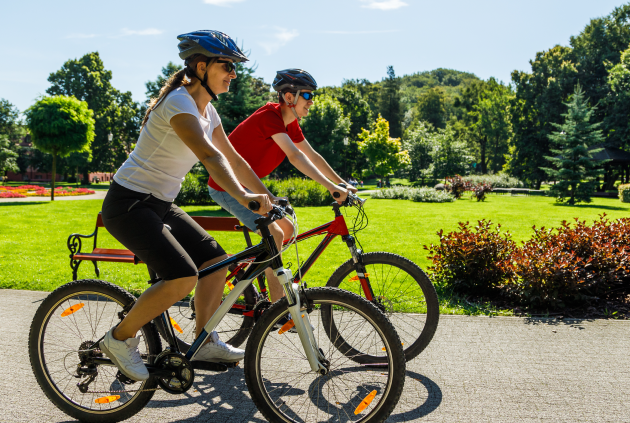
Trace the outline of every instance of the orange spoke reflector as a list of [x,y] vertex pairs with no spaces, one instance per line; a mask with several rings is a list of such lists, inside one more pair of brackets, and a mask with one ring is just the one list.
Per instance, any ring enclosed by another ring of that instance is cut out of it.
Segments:
[[183,333],[183,331],[176,321],[171,317],[170,316],[170,321],[175,330],[176,330],[180,333]]
[[[350,281],[359,281],[360,279],[361,278],[357,275],[350,277],[349,280]],[[369,277],[370,275],[369,273],[365,273],[364,275],[365,277]]]
[[84,307],[85,304],[84,303],[80,303],[75,305],[74,305],[69,308],[65,310],[61,313],[61,317],[65,317],[79,310]]
[[231,290],[229,291],[233,290],[234,286],[230,281],[227,281],[226,283],[228,287]]
[[95,399],[95,403],[100,404],[105,404],[113,402],[118,400],[121,397],[118,395],[114,395],[110,396],[102,397]]
[[286,332],[295,326],[293,319],[292,319],[286,323],[282,326],[278,332],[278,334],[282,334]]
[[368,407],[375,397],[378,391],[374,390],[369,394],[367,395],[355,410],[354,413],[356,415],[360,413],[367,407]]

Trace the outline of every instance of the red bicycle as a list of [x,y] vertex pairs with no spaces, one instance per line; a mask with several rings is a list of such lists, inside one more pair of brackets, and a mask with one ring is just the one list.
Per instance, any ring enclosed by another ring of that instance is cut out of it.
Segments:
[[[334,271],[325,285],[350,291],[369,300],[385,313],[395,327],[403,344],[406,359],[411,360],[424,350],[434,335],[439,319],[439,305],[436,290],[422,269],[411,261],[399,255],[386,252],[363,253],[357,246],[355,234],[367,226],[368,220],[364,208],[364,200],[351,193],[343,204],[333,203],[334,220],[297,235],[297,243],[322,234],[323,239],[295,274],[295,282],[300,282],[334,238],[341,237],[348,247],[351,258]],[[224,338],[227,343],[238,346],[245,342],[258,318],[270,306],[264,276],[258,279],[259,290],[253,284],[245,290],[239,301],[224,318],[217,331],[232,336]],[[170,310],[180,349],[185,352],[194,339],[195,311],[194,298],[189,301],[179,302]],[[334,307],[329,306],[320,310],[323,323],[330,329],[328,335],[338,339],[340,335],[336,330]],[[236,285],[249,263],[243,262],[230,269],[226,281],[226,294]],[[353,207],[358,211],[349,228],[341,208]],[[347,351],[341,351],[350,356],[354,355],[352,346],[340,339],[339,345]],[[166,330],[158,325],[159,332]],[[372,362],[379,362],[376,356]]]

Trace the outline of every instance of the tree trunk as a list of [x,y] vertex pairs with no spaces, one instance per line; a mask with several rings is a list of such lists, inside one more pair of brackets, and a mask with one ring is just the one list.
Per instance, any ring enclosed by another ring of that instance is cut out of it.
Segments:
[[484,137],[481,143],[481,171],[482,175],[487,173],[486,158],[486,151],[487,137]]
[[56,161],[57,155],[54,151],[53,153],[52,170],[51,189],[51,201],[54,201],[55,180],[56,178]]

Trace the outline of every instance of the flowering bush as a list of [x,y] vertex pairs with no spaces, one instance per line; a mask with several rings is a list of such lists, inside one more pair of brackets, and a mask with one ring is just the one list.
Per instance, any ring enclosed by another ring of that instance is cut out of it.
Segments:
[[[45,187],[34,185],[22,185],[24,186],[12,187],[0,187],[0,198],[17,198],[41,196],[51,196],[50,189],[46,189]],[[55,187],[55,196],[76,196],[94,194],[95,191],[83,188],[65,187]],[[12,196],[8,194],[14,194]],[[20,195],[19,197],[15,195]]]
[[405,199],[417,202],[452,202],[456,199],[450,194],[443,191],[438,191],[432,188],[426,187],[419,188],[399,187],[395,187],[393,188],[385,189],[375,192],[370,196],[374,199]]

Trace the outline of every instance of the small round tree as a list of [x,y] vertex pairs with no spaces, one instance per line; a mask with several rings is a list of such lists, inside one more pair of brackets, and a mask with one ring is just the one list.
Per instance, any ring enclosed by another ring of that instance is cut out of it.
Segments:
[[56,162],[57,156],[67,156],[74,152],[89,151],[90,145],[94,138],[94,121],[92,112],[85,101],[80,101],[74,97],[64,96],[54,96],[50,97],[44,97],[38,101],[25,112],[27,125],[31,134],[33,145],[40,150],[53,156],[52,170],[51,193],[51,201],[54,201],[54,196],[56,173]]

